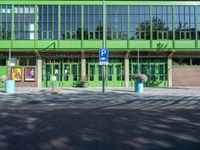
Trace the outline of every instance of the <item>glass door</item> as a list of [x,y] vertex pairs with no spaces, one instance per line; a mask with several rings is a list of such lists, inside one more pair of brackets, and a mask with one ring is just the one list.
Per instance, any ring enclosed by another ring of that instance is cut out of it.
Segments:
[[[147,63],[140,63],[139,69],[141,74],[146,74],[148,78],[147,82],[144,83],[144,85],[150,87],[167,86],[168,82],[167,81],[167,64],[163,62],[149,62]],[[133,86],[134,84],[134,80],[131,79],[131,74],[136,74],[138,73],[137,68],[138,70],[138,64],[136,63],[131,63],[130,66],[130,85]]]
[[72,82],[70,81],[72,81],[71,77],[72,79],[71,74],[71,65],[68,63],[63,63],[62,66],[62,86],[65,87],[72,86]]
[[63,63],[62,68],[63,68],[62,71],[62,86],[65,87],[79,86],[80,78],[80,65],[77,63]]
[[107,73],[106,80],[107,80],[106,82],[108,87],[123,87],[124,85],[124,68],[122,64],[123,63],[110,63],[107,67]]
[[[61,76],[61,72],[60,63],[47,63],[46,66],[46,78],[43,80],[46,80],[46,87],[56,86],[56,87],[60,86]],[[55,80],[54,82],[52,81]]]
[[87,77],[88,75],[88,83],[90,87],[100,87],[102,84],[102,66],[101,66],[97,63],[89,63],[88,66],[88,70],[87,75],[88,73]]
[[121,87],[125,86],[124,80],[125,74],[124,66],[121,64],[115,64],[115,86],[117,87]]
[[110,87],[114,87],[115,85],[115,83],[114,80],[115,82],[114,77],[115,79],[114,70],[114,64],[111,64],[110,62],[110,64],[106,66],[106,86]]

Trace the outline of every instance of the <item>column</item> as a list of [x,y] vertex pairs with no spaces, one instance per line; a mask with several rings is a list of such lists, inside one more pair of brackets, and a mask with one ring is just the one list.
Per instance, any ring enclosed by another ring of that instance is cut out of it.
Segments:
[[42,86],[42,59],[41,58],[37,58],[37,81],[38,81],[37,85],[40,89]]
[[170,57],[168,57],[168,62],[167,60],[168,64],[168,86],[171,87],[172,87],[172,58]]
[[125,71],[125,87],[129,87],[129,57],[130,51],[127,51],[125,55],[124,63]]
[[83,51],[81,51],[81,78],[84,78],[86,75],[86,63],[85,52]]

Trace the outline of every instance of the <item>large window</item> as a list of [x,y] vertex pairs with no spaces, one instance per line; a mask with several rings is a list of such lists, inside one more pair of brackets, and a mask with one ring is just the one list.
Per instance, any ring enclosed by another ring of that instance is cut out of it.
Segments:
[[35,66],[36,64],[36,59],[32,57],[33,58],[23,58],[23,57],[19,59],[19,65],[22,66]]
[[61,28],[61,37],[59,37],[63,40],[68,39],[75,39],[80,40],[81,38],[81,30],[82,32],[81,25],[81,6],[77,6],[73,5],[71,6],[61,6],[61,22],[60,20]]
[[144,39],[149,40],[150,38],[150,11],[149,6],[130,6],[130,40],[135,40],[139,39],[146,40]]
[[46,5],[42,6],[38,6],[39,10],[38,13],[39,17],[38,24],[38,39],[41,40],[57,40],[58,38],[58,6],[54,5]]
[[27,6],[19,5],[14,7],[14,29],[15,37],[13,37],[17,40],[31,40],[35,39],[35,33],[34,35],[35,28],[35,24],[34,26],[35,20],[35,7],[33,6]]
[[200,6],[198,6],[197,9],[197,18],[196,16],[197,24],[197,28],[198,40],[200,40]]
[[107,6],[107,40],[126,40],[128,37],[128,6]]
[[0,5],[0,40],[10,40],[11,38],[11,30],[12,14],[12,9],[11,5]]
[[184,40],[188,39],[193,40],[195,39],[195,17],[194,6],[175,6],[175,37],[176,40]]
[[171,40],[173,39],[172,24],[172,6],[153,6],[152,9],[152,37],[154,40],[163,39],[167,39]]
[[0,59],[0,66],[6,66],[6,59]]
[[84,6],[84,39],[86,40],[90,39],[88,40],[97,39],[102,39],[103,35],[103,21],[102,6]]

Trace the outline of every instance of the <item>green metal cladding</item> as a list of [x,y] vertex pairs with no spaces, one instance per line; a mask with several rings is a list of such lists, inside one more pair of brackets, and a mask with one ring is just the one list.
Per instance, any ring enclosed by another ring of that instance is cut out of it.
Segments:
[[[3,20],[3,16],[0,20],[0,30],[2,30],[1,34],[5,34],[4,38],[0,38],[0,51],[10,48],[14,50],[25,50],[25,51],[38,49],[45,50],[45,49],[52,50],[58,49],[59,50],[78,50],[82,49],[87,50],[94,49],[98,50],[101,46],[101,39],[102,30],[100,25],[98,29],[90,27],[90,23],[96,25],[96,17],[101,18],[102,14],[101,10],[100,10],[102,2],[99,0],[90,0],[86,1],[80,0],[51,0],[47,1],[43,0],[37,0],[33,1],[29,0],[0,0],[0,9],[5,5],[11,7],[12,12],[6,15],[6,24]],[[149,50],[166,49],[186,50],[191,49],[199,50],[200,46],[200,22],[198,18],[200,17],[200,2],[198,1],[151,1],[152,0],[144,1],[130,1],[106,0],[105,2],[107,10],[106,11],[106,34],[107,32],[106,47],[113,49],[121,49],[119,50],[136,49],[140,48]],[[29,6],[36,10],[28,15],[33,18],[34,21],[26,19],[24,14],[24,22],[22,22],[20,16],[17,20],[16,9],[21,6]],[[48,16],[46,21],[43,17],[41,20],[41,24],[38,24],[38,20],[39,16],[38,11],[45,12],[45,6],[48,5],[53,11],[53,13],[46,14]],[[89,6],[93,6],[94,4],[93,19],[86,19],[92,16],[89,11]],[[132,12],[133,8],[137,8],[137,6],[145,7],[143,12],[140,7],[137,12]],[[71,16],[71,22],[66,22],[66,20],[62,20],[63,16],[66,17]],[[114,7],[118,10],[116,14],[110,13],[110,15],[108,10],[112,10]],[[126,13],[120,11],[121,6],[125,6]],[[32,26],[34,30],[31,29],[27,30],[25,26],[27,25]],[[6,25],[6,28],[11,30],[2,31],[3,25]],[[47,32],[42,26],[44,26],[48,23]],[[180,18],[184,18],[184,22],[180,25]],[[113,28],[108,28],[108,25],[116,24]],[[73,14],[73,6],[77,6],[75,9],[75,14]],[[139,17],[139,22],[135,19],[131,20],[131,18],[136,18]],[[163,22],[158,19],[160,18],[166,18]],[[141,18],[147,21],[142,23]],[[111,19],[116,16],[116,21]],[[54,18],[57,13],[57,20]],[[13,18],[9,21],[10,15]],[[62,13],[64,9],[67,13]],[[25,29],[20,29],[22,25]],[[70,13],[69,13],[65,10],[70,10]],[[62,29],[63,24],[66,26]],[[167,12],[163,12],[165,8]],[[51,24],[51,29],[48,25]],[[25,35],[22,38],[21,34]],[[88,7],[88,13],[86,8],[86,7]],[[135,28],[136,25],[140,27]]]

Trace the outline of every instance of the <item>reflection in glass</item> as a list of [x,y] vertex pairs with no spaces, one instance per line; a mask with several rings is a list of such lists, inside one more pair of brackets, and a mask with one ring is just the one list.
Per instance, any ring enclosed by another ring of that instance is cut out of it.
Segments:
[[78,68],[76,64],[73,64],[72,67],[72,75],[73,81],[77,81],[78,79]]
[[[126,40],[127,38],[126,34],[128,30],[128,6],[107,6],[107,36],[107,40]],[[123,35],[125,36],[122,36]]]
[[62,11],[61,12],[61,30],[60,38],[63,40],[68,39],[80,40],[81,39],[82,31],[81,26],[82,22],[81,17],[81,6],[75,5],[67,6],[62,5],[61,8]]
[[[39,18],[38,23],[38,34],[39,34],[38,38],[39,40],[46,39],[54,39],[54,40],[58,39],[58,6],[54,5],[39,5],[38,8],[39,8],[38,11]],[[41,36],[40,32],[44,33]],[[50,32],[54,34],[48,34]],[[49,31],[49,32],[45,32],[48,31]]]
[[121,81],[122,77],[121,79],[122,75],[122,66],[121,65],[117,65],[115,66],[116,70],[116,77],[117,81]]
[[90,81],[94,81],[95,69],[95,65],[90,65],[90,70],[89,79]]
[[64,81],[69,81],[70,67],[70,65],[68,64],[64,64]]

